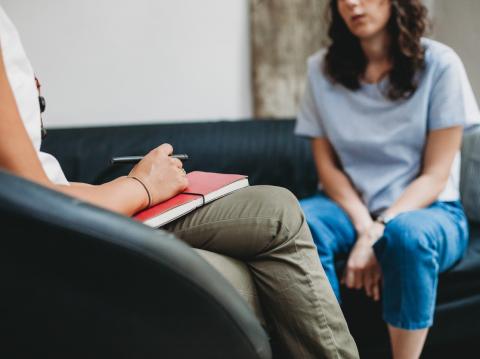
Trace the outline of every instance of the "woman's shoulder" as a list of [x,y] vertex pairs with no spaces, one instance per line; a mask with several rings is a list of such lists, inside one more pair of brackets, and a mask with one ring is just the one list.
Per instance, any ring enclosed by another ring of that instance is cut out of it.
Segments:
[[307,62],[308,69],[309,71],[314,70],[320,70],[324,67],[323,66],[327,52],[327,48],[322,48],[317,51],[308,57]]
[[322,48],[320,49],[308,57],[307,63],[309,67],[314,66],[320,65],[324,62],[324,58],[325,58],[327,52],[327,48]]
[[309,78],[318,81],[325,81],[326,77],[324,69],[324,65],[325,59],[327,52],[327,48],[322,48],[307,58],[307,74]]
[[452,48],[447,45],[433,39],[423,38],[422,43],[425,49],[425,61],[427,70],[438,72],[440,73],[449,68],[454,67],[463,66],[462,62],[459,56]]

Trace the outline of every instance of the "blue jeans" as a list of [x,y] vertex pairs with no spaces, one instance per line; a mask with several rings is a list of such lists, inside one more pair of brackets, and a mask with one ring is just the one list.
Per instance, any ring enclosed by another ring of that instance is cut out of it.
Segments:
[[[427,208],[403,213],[394,218],[386,227],[384,234],[374,245],[374,251],[383,273],[383,288],[382,292],[383,318],[389,324],[398,328],[410,330],[427,328],[432,325],[435,305],[438,275],[453,266],[464,254],[468,241],[468,223],[460,201],[454,202],[436,202]],[[300,201],[315,242],[322,264],[337,297],[340,301],[339,282],[335,272],[334,259],[337,254],[348,254],[356,240],[356,232],[346,212],[324,194],[320,193],[312,197]]]

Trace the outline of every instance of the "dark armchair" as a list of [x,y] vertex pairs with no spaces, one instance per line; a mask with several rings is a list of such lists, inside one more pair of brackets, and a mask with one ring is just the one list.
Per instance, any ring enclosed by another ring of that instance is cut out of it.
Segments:
[[165,232],[150,229],[129,219],[89,205],[0,171],[0,287],[0,357],[5,358],[207,358],[271,358],[270,345],[266,334],[249,308],[229,283],[188,246]]

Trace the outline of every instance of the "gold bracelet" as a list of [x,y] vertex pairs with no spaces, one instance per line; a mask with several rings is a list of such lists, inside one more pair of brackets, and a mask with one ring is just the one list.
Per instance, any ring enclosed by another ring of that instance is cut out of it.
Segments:
[[138,178],[134,176],[127,176],[127,178],[130,178],[135,180],[139,182],[145,190],[147,194],[148,198],[148,204],[146,208],[147,209],[151,207],[152,201],[150,192],[145,184]]

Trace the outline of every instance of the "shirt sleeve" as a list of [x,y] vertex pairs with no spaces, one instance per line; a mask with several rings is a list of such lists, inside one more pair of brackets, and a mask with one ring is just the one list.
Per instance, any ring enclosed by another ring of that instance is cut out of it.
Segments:
[[295,129],[295,134],[301,136],[312,138],[317,138],[326,136],[316,102],[312,84],[312,77],[309,71],[306,83],[306,87],[300,103]]
[[480,123],[480,112],[471,86],[464,67],[459,57],[452,51],[445,56],[443,63],[433,85],[432,90],[428,116],[428,131],[462,125],[467,130]]

